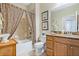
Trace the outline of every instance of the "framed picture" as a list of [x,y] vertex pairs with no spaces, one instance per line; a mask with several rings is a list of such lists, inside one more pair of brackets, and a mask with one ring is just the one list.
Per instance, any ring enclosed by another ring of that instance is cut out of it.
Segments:
[[42,21],[48,20],[48,11],[44,11],[43,13],[42,11]]
[[48,30],[48,21],[44,21],[43,23],[42,21],[42,30]]

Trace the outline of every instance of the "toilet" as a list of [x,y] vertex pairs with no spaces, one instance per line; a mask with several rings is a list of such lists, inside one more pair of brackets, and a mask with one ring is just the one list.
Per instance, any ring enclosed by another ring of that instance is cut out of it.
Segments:
[[34,44],[35,48],[35,50],[40,56],[44,51],[44,50],[46,39],[46,34],[44,33],[42,33],[41,38],[40,37],[41,42],[38,42]]

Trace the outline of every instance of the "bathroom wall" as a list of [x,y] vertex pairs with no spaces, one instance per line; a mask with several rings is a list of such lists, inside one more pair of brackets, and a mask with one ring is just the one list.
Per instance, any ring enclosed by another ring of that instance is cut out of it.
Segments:
[[[50,32],[51,28],[50,24],[51,26],[51,8],[52,10],[55,6],[55,3],[40,3],[40,23],[41,21],[40,26],[40,33],[45,32],[46,33]],[[42,30],[42,24],[41,13],[45,11],[47,11],[48,9],[48,30]]]
[[[42,33],[43,32],[47,33],[52,31],[53,29],[53,28],[52,24],[55,23],[58,25],[60,26],[55,30],[60,30],[58,31],[62,30],[62,18],[60,17],[65,16],[71,14],[75,14],[77,10],[77,13],[79,8],[77,3],[76,5],[72,3],[65,3],[59,4],[61,3],[40,3],[40,15],[41,15],[41,13],[47,10],[49,11],[49,17],[48,15],[49,21],[49,30],[42,30],[42,24],[41,20],[42,22],[41,16],[40,17],[40,23],[41,21],[40,26],[40,32]],[[71,9],[70,11],[66,10],[67,11],[61,11],[66,8],[67,7],[68,7]],[[69,7],[70,6],[73,5],[75,5],[73,7]],[[57,12],[50,12],[52,11],[56,11]],[[57,20],[59,22],[56,23]],[[77,8],[76,9],[76,7],[77,7]],[[73,8],[74,8],[74,9],[73,10]],[[58,10],[59,11],[57,11],[57,10]],[[74,13],[74,11],[75,11],[75,12]],[[65,12],[65,13],[64,14],[64,12]],[[61,16],[61,14],[62,14],[62,15]],[[55,19],[55,22],[54,21]]]
[[[40,40],[42,32],[49,33],[47,32],[51,32],[50,31],[51,26],[50,28],[50,21],[51,23],[50,19],[51,18],[50,15],[51,6],[52,8],[54,4],[50,3],[36,3],[35,6],[35,21],[36,25],[34,26],[36,26],[35,30],[36,34],[36,38],[35,38],[37,42],[39,38]],[[42,29],[42,24],[41,13],[45,11],[49,10],[47,11],[49,11],[49,17],[48,15],[49,21],[48,19],[49,23],[48,22],[49,25],[49,29],[45,31],[43,30]]]
[[[60,10],[53,11],[51,12],[52,16],[51,14],[51,30],[53,30],[53,26],[52,25],[55,24],[58,26],[56,27],[55,27],[54,31],[62,31],[63,29],[63,23],[64,17],[69,16],[75,16],[76,18],[76,11],[79,15],[79,4],[74,4],[74,5],[64,8],[58,9]],[[63,5],[63,7],[64,7],[64,6]],[[75,18],[75,20],[76,20],[76,19]]]
[[35,13],[36,17],[35,15],[36,23],[35,21],[36,25],[36,41],[38,41],[40,34],[40,4],[35,4]]
[[26,6],[28,11],[32,12],[30,13],[35,13],[35,3],[31,3],[27,6]]

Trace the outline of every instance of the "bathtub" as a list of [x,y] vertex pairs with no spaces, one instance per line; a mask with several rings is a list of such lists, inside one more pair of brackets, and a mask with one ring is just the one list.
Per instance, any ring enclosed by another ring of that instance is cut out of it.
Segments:
[[19,40],[18,42],[17,40],[16,49],[16,56],[28,56],[28,54],[31,50],[32,52],[33,47],[32,49],[32,41],[22,40],[24,41]]

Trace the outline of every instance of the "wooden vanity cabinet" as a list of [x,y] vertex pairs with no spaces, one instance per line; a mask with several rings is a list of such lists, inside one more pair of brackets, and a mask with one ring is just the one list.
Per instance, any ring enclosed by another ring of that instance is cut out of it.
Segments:
[[[48,56],[54,56],[52,55],[57,56],[79,56],[79,39],[70,38],[72,39],[68,38],[62,37],[57,37],[50,35],[52,36],[47,36],[46,43],[46,48],[47,50],[46,51]],[[50,37],[50,38],[49,39],[49,37]],[[52,40],[51,41],[51,39],[52,39]],[[48,43],[48,41],[49,41],[49,42]]]
[[8,40],[10,41],[6,43],[0,43],[0,56],[16,56],[16,41],[14,39],[10,39],[12,40]]

